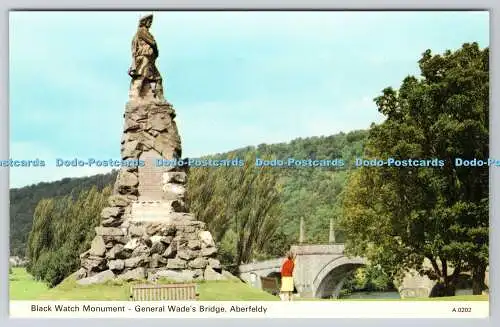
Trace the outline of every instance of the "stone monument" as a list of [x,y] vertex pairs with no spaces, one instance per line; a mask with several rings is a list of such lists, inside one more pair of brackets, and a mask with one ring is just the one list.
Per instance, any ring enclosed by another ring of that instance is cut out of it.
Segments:
[[121,160],[136,164],[123,167],[119,170],[113,192],[108,201],[109,206],[104,208],[101,213],[102,223],[95,229],[96,233],[89,250],[80,255],[81,267],[76,274],[79,284],[99,283],[111,279],[131,280],[146,279],[155,280],[162,277],[177,281],[225,279],[230,276],[221,270],[220,262],[216,258],[217,250],[212,237],[204,224],[187,211],[184,203],[187,177],[186,171],[174,166],[164,167],[157,165],[157,160],[179,159],[181,155],[181,142],[175,121],[175,112],[171,104],[164,99],[162,78],[156,66],[156,60],[159,54],[156,41],[149,31],[153,21],[153,16],[149,15],[140,19],[138,29],[132,41],[132,64],[128,72],[131,78],[129,98],[125,108],[123,134],[121,141]]

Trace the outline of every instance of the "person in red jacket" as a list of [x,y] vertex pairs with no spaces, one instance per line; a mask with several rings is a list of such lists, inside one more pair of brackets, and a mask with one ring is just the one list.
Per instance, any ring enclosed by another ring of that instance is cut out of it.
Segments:
[[289,252],[281,268],[281,299],[285,301],[292,301],[292,294],[294,290],[293,272],[295,265],[295,255],[291,252]]

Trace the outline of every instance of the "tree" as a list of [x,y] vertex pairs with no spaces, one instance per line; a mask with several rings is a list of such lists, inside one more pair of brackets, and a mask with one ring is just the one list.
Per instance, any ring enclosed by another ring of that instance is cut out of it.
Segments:
[[484,287],[484,275],[488,262],[488,167],[467,167],[455,165],[455,158],[474,159],[487,159],[489,152],[488,144],[489,102],[488,48],[481,50],[477,43],[463,45],[461,49],[454,52],[448,51],[443,55],[432,55],[430,49],[425,52],[419,62],[422,78],[407,76],[398,90],[387,88],[375,100],[379,111],[387,117],[384,122],[371,128],[365,151],[366,158],[425,159],[443,160],[443,165],[422,168],[411,162],[411,166],[362,168],[353,174],[344,193],[344,214],[341,223],[348,241],[347,247],[350,252],[368,257],[372,261],[381,265],[395,276],[400,277],[405,270],[415,269],[435,280],[446,290],[443,294],[454,294],[454,286],[461,272],[470,270],[473,275],[473,294],[480,294]]
[[26,253],[29,262],[27,266],[27,271],[33,274],[35,263],[50,246],[53,240],[53,233],[51,223],[53,221],[55,214],[55,207],[53,199],[42,199],[36,207],[34,213],[32,229],[28,237],[28,241]]
[[106,174],[100,174],[88,177],[72,178],[65,178],[59,181],[51,182],[44,182],[19,188],[10,189],[10,250],[11,255],[23,257],[26,252],[28,235],[31,231],[35,208],[40,201],[45,198],[57,198],[65,196],[71,193],[77,195],[80,191],[89,189],[95,186],[100,191],[105,187],[114,182],[116,178],[118,170],[114,170]]
[[189,209],[196,214],[197,218],[207,223],[209,229],[214,235],[215,240],[219,243],[224,241],[227,233],[231,231],[227,236],[235,241],[232,245],[232,254],[225,253],[224,258],[231,258],[233,262],[227,263],[236,265],[248,262],[253,256],[267,245],[274,233],[278,224],[278,220],[280,193],[280,187],[278,181],[278,175],[271,167],[255,168],[256,152],[248,152],[244,158],[244,165],[240,167],[212,167],[191,169],[188,183]]
[[100,213],[105,206],[108,198],[111,193],[111,187],[107,186],[100,193],[96,187],[86,190],[73,192],[63,197],[46,199],[42,199],[36,207],[32,228],[28,238],[27,253],[29,260],[28,270],[34,277],[47,283],[51,286],[55,286],[77,269],[79,265],[79,254],[85,251],[89,246],[95,234],[94,227],[100,224]]

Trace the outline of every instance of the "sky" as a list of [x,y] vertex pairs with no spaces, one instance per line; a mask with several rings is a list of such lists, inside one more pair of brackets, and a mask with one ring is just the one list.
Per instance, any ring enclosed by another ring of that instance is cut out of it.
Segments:
[[[204,12],[154,12],[154,21],[151,30],[159,46],[157,65],[164,80],[165,95],[176,111],[176,120],[182,141],[183,157],[193,157],[222,152],[251,145],[287,142],[299,137],[321,136],[368,128],[372,122],[379,123],[385,119],[377,110],[373,100],[387,86],[397,87],[407,75],[419,75],[418,60],[426,48],[436,53],[457,49],[465,42],[478,42],[481,47],[489,46],[489,12],[312,12],[211,12]],[[10,168],[10,187],[20,187],[44,181],[53,181],[68,177],[79,177],[108,172],[109,168],[60,168],[55,166],[56,159],[120,159],[120,142],[130,79],[127,74],[131,61],[130,45],[139,17],[152,12],[11,12],[9,31],[10,68],[9,72],[10,128],[10,158],[18,160],[45,160],[46,168]]]

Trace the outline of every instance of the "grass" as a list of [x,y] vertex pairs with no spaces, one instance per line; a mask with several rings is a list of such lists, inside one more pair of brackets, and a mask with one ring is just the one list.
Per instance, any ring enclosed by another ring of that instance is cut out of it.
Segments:
[[33,278],[24,268],[12,267],[13,274],[9,274],[9,289],[10,299],[17,300],[31,300],[35,299],[42,294],[48,291],[49,288],[45,284],[35,280]]
[[398,298],[363,298],[341,299],[302,299],[298,298],[295,300],[302,301],[488,301],[489,299],[488,295],[460,295],[458,296],[443,297],[425,298],[406,298],[402,299]]
[[[96,301],[129,300],[130,288],[134,283],[118,282],[109,282],[97,285],[81,286],[77,284],[73,276],[68,277],[61,283],[53,288],[48,288],[44,283],[34,280],[32,276],[26,272],[25,268],[13,268],[13,273],[9,275],[10,300],[92,300]],[[240,281],[208,281],[199,283],[200,301],[277,301],[280,299],[261,290],[253,288],[246,284]],[[380,299],[349,299],[348,301],[488,301],[488,295],[461,295],[451,297],[429,298],[391,299],[384,298]],[[296,298],[296,300],[303,301],[326,301],[323,299],[304,299]],[[169,283],[169,281],[164,280],[160,280],[159,283]],[[332,300],[335,301],[345,301],[347,300]]]
[[[129,300],[130,288],[134,283],[118,282],[107,282],[103,284],[83,286],[78,285],[73,276],[68,277],[61,283],[55,287],[50,289],[44,284],[35,280],[22,268],[14,268],[9,280],[10,296],[10,300],[92,300],[96,301],[117,300]],[[240,281],[208,281],[199,283],[200,300],[205,301],[219,301],[223,300],[230,301],[276,301],[280,299],[261,290],[253,288],[246,284]],[[158,283],[169,283],[169,281],[163,280]]]

